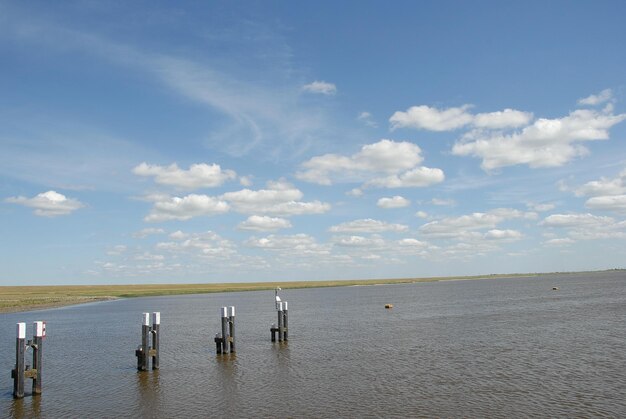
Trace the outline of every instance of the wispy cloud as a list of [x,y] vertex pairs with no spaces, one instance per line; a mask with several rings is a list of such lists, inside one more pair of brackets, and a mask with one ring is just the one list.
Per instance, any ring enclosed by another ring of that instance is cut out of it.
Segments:
[[322,81],[315,81],[311,83],[305,85],[301,88],[306,92],[317,94],[328,95],[332,95],[336,94],[337,90],[335,84]]
[[[113,65],[122,66],[147,75],[154,81],[166,86],[177,94],[194,102],[206,105],[223,116],[221,123],[212,125],[219,127],[210,133],[208,140],[211,145],[235,156],[243,156],[255,150],[263,150],[267,158],[288,157],[300,154],[312,144],[314,138],[325,137],[331,122],[323,108],[297,103],[301,88],[295,81],[284,79],[272,86],[246,81],[207,63],[172,54],[150,52],[132,45],[118,43],[99,35],[61,27],[50,22],[38,24],[20,22],[11,24],[14,34],[23,41],[46,46],[47,50],[68,53],[78,52],[87,54]],[[331,83],[315,82],[308,86],[317,93],[332,94],[337,90]]]

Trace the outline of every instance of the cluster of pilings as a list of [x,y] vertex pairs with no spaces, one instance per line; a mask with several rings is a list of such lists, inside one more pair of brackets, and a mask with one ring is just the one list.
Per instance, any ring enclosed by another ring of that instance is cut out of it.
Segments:
[[[142,335],[141,343],[135,352],[137,359],[137,369],[140,371],[147,371],[149,364],[149,359],[152,358],[152,369],[154,370],[159,369],[160,323],[160,312],[152,312],[152,326],[150,326],[150,313],[143,313],[142,330],[141,337]],[[152,345],[150,347],[150,336],[152,337],[151,342]]]
[[217,333],[214,340],[216,345],[216,354],[222,354],[235,353],[235,309],[234,305],[229,307],[223,307],[220,309],[221,319],[221,333]]
[[[37,395],[42,393],[42,355],[43,339],[46,335],[45,322],[37,320],[34,324],[34,335],[32,340],[26,341],[26,323],[17,323],[16,356],[15,368],[10,372],[14,382],[13,397],[18,398],[24,398],[24,386],[26,377],[32,379],[32,394]],[[152,325],[150,325],[150,313],[142,313],[141,343],[134,352],[137,358],[137,370],[142,371],[148,370],[151,358],[153,370],[159,369],[160,343],[160,312],[152,312]],[[217,354],[235,353],[235,306],[221,307],[221,333],[216,334],[215,339]],[[281,301],[278,295],[280,288],[276,288],[276,308],[278,316],[278,324],[271,324],[271,342],[288,341],[288,303]],[[32,367],[25,364],[25,352],[31,348],[33,352]]]
[[[14,398],[24,398],[24,393],[25,379],[28,378],[32,379],[32,394],[35,395],[41,394],[42,390],[42,368],[43,370],[42,359],[43,339],[45,336],[45,322],[41,321],[35,321],[33,325],[34,329],[33,339],[26,341],[26,323],[17,323],[16,352],[16,361],[15,368],[12,370],[11,375],[14,381],[13,394]],[[32,367],[25,364],[25,353],[28,348],[32,348],[33,353],[32,360]]]
[[276,343],[276,335],[278,335],[278,342],[288,341],[288,303],[286,300],[285,302],[277,301],[277,318],[278,324],[272,324],[270,329],[271,333],[271,341]]

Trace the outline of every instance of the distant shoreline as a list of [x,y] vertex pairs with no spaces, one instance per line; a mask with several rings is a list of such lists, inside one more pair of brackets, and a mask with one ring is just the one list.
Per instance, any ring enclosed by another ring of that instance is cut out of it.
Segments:
[[357,286],[400,284],[427,282],[470,280],[484,279],[529,278],[550,275],[571,275],[594,274],[604,272],[619,272],[623,269],[613,269],[600,271],[578,272],[531,273],[523,274],[499,274],[468,276],[433,277],[419,278],[383,279],[353,280],[268,282],[201,284],[144,284],[122,285],[71,285],[49,286],[0,286],[0,313],[21,312],[60,307],[78,304],[123,298],[212,293],[270,290],[279,287],[286,289],[294,289]]

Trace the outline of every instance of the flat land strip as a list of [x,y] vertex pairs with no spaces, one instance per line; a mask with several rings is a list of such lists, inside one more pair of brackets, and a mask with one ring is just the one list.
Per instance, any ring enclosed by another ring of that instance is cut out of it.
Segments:
[[532,274],[497,275],[456,277],[410,278],[398,279],[315,281],[269,282],[245,283],[191,284],[151,284],[117,285],[35,286],[0,286],[0,313],[7,312],[26,311],[120,298],[211,293],[268,290],[278,287],[285,289],[292,289],[366,285],[395,284],[466,279],[475,279],[537,276]]

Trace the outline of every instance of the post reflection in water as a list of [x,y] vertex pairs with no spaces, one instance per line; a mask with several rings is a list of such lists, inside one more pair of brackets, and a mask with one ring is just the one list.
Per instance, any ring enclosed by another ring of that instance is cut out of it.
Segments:
[[238,408],[240,402],[239,385],[239,367],[236,353],[230,353],[221,355],[216,357],[216,361],[215,370],[216,376],[208,379],[214,379],[217,384],[219,396],[218,399],[221,403],[217,406],[220,412],[213,412],[221,416],[237,416]]
[[161,410],[161,394],[159,370],[154,370],[152,371],[142,371],[136,373],[137,395],[137,402],[136,404],[138,412],[143,416],[147,416],[158,417]]
[[28,392],[25,398],[21,399],[13,399],[11,406],[8,413],[10,418],[41,418],[41,400],[42,396],[39,395],[35,396],[31,396]]

